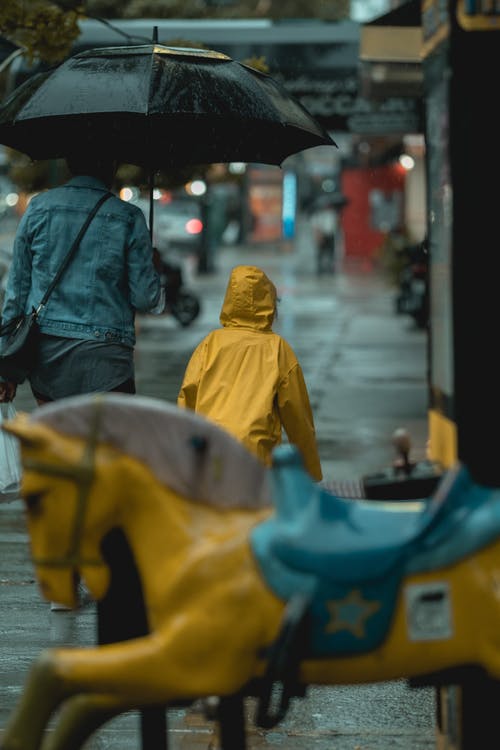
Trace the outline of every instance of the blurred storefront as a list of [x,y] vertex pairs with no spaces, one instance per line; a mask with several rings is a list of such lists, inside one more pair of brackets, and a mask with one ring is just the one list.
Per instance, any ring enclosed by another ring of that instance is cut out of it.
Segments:
[[[395,4],[393,10],[361,26],[359,60],[360,95],[372,102],[372,113],[354,125],[353,149],[358,155],[343,173],[344,190],[350,199],[343,216],[346,238],[346,252],[353,257],[376,258],[387,237],[397,235],[410,244],[422,241],[426,233],[427,179],[425,161],[425,107],[422,60],[421,0],[409,0]],[[410,110],[394,106],[401,101],[412,102]],[[408,111],[413,111],[415,118],[408,117]],[[385,131],[385,119],[390,127]]]

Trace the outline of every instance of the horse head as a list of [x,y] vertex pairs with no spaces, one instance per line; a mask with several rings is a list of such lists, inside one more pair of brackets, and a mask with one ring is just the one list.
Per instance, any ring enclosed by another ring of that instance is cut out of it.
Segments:
[[58,432],[42,421],[33,422],[27,415],[21,413],[5,427],[20,440],[23,466],[22,491],[32,556],[41,593],[48,600],[56,600],[74,608],[76,604],[76,585],[80,577],[84,578],[93,596],[100,599],[108,589],[109,577],[99,547],[102,530],[110,513],[109,494],[107,504],[93,502],[92,493],[101,494],[102,489],[94,484],[103,450],[96,443],[91,433],[86,441]]
[[[107,394],[93,397],[84,396],[66,399],[37,409],[32,415],[20,414],[4,427],[20,440],[23,469],[22,491],[33,560],[41,593],[48,600],[59,601],[73,608],[76,604],[76,584],[80,578],[84,580],[93,598],[99,600],[105,595],[109,585],[109,572],[101,552],[102,540],[111,529],[125,525],[127,509],[135,502],[144,507],[156,501],[164,503],[167,495],[172,502],[180,497],[221,508],[241,507],[260,509],[269,503],[265,468],[229,436],[203,418],[155,400],[116,394]],[[136,511],[136,520],[140,524],[140,513]]]

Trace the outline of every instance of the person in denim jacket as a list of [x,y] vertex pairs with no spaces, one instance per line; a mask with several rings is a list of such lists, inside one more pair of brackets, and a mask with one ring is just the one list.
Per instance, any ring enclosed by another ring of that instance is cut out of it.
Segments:
[[[39,363],[29,379],[32,391],[38,405],[67,396],[100,391],[118,391],[135,393],[134,353],[135,339],[135,312],[160,313],[164,311],[164,292],[154,260],[154,253],[144,215],[139,208],[112,195],[100,208],[90,224],[74,256],[38,318],[41,335]],[[67,159],[72,178],[63,185],[41,193],[32,198],[19,224],[14,243],[13,258],[8,277],[2,313],[3,324],[20,314],[37,307],[84,221],[102,194],[110,190],[118,166],[105,155],[81,153]],[[3,382],[0,386],[0,401],[11,401],[16,391],[16,384]]]

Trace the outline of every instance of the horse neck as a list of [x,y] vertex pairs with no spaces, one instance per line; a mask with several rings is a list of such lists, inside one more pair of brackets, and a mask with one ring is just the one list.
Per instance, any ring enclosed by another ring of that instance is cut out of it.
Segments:
[[142,467],[135,466],[131,472],[120,471],[114,486],[126,502],[121,502],[120,525],[130,546],[141,580],[148,609],[157,608],[155,602],[163,602],[174,580],[196,560],[216,554],[223,556],[228,545],[246,541],[250,529],[262,515],[263,511],[224,510],[186,499],[161,484]]

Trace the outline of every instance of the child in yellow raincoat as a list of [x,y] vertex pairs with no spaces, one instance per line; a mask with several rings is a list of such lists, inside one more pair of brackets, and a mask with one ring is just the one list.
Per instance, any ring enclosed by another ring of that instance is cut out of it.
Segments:
[[230,432],[267,465],[271,463],[272,450],[282,441],[282,427],[290,440],[300,451],[306,468],[312,477],[319,482],[323,478],[316,440],[314,422],[306,385],[301,367],[291,346],[280,336],[271,330],[276,311],[277,295],[275,286],[261,269],[255,266],[243,265],[232,268],[220,315],[221,328],[210,332],[194,351],[187,366],[177,401],[178,405],[202,414]]

